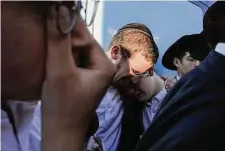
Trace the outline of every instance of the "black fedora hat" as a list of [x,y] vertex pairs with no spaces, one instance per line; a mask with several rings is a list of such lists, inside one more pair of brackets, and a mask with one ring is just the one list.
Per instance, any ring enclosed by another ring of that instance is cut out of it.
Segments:
[[208,42],[209,42],[215,46],[218,42],[225,42],[225,2],[223,1],[218,1],[214,3],[206,12],[203,19],[203,29],[204,35]]
[[165,68],[172,70],[176,70],[176,68],[173,62],[174,58],[179,56],[185,52],[190,52],[190,53],[192,56],[194,58],[201,61],[207,56],[210,50],[205,40],[204,39],[202,34],[193,34],[191,35],[187,35],[183,36],[170,46],[164,54],[162,59],[162,63]]

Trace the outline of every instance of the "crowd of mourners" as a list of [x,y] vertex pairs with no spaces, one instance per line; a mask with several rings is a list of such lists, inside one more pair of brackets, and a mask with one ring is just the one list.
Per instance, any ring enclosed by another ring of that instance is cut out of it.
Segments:
[[139,23],[129,23],[120,28],[113,37],[106,51],[101,47],[90,33],[79,12],[82,7],[80,1],[17,2],[3,1],[1,5],[1,89],[1,151],[8,151],[137,151],[224,151],[225,129],[225,2],[217,1],[208,9],[203,18],[203,31],[192,35],[183,35],[168,48],[163,55],[161,64],[167,69],[176,71],[176,76],[172,77],[163,76],[157,74],[154,67],[159,57],[159,51],[152,32],[146,25]]

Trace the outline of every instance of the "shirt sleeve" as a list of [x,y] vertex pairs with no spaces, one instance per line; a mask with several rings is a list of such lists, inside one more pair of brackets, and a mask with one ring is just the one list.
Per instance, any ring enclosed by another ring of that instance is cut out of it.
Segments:
[[[119,140],[120,138],[121,124],[121,120],[123,115],[123,111],[122,102],[120,99],[120,97],[109,93],[107,93],[105,97],[104,97],[97,110],[96,110],[99,122],[99,127],[95,135],[96,136],[101,140],[104,151],[115,151],[118,145]],[[96,147],[95,140],[94,142],[92,136],[88,142],[87,148],[90,149],[92,149]]]

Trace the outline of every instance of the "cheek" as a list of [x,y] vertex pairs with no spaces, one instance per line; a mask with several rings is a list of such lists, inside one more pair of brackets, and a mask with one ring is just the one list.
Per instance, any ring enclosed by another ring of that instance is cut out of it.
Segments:
[[[26,36],[24,37],[23,44],[22,48],[24,48],[24,58],[26,58],[26,62],[30,64],[26,66],[26,71],[30,72],[31,71],[32,71],[32,75],[31,80],[35,83],[40,82],[43,80],[44,70],[44,66],[46,55],[45,42],[44,29],[40,27],[36,26],[36,30],[35,31],[31,28],[27,28],[26,32]],[[31,27],[35,27],[35,26],[31,26]]]
[[195,67],[194,63],[188,62],[185,64],[185,68],[187,72],[191,70]]
[[146,94],[148,94],[150,92],[151,88],[150,86],[151,84],[148,79],[149,78],[143,78],[140,83],[140,89]]
[[[21,18],[20,23],[9,24],[10,27],[4,26],[3,32],[2,32],[4,39],[2,39],[3,48],[2,55],[3,59],[2,60],[2,64],[4,84],[8,86],[9,91],[20,91],[19,93],[22,95],[26,95],[26,92],[33,96],[37,94],[41,87],[43,82],[44,76],[44,70],[45,54],[46,56],[45,50],[44,27],[43,25],[36,23],[38,22],[23,20]],[[16,19],[15,22],[19,22]]]
[[150,84],[147,80],[143,80],[140,84],[140,88],[142,92],[141,98],[139,98],[139,101],[145,101],[149,99],[150,97],[151,99],[151,89]]

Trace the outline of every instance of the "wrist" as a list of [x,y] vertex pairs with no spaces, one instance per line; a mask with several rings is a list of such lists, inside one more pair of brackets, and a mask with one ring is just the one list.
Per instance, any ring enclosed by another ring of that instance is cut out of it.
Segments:
[[43,121],[42,128],[42,134],[43,138],[42,143],[42,150],[45,151],[60,151],[64,150],[69,151],[80,151],[84,150],[85,139],[86,129],[79,125],[74,125],[62,124],[62,122],[56,122],[58,123],[52,122],[55,120],[53,120],[46,122],[47,121]]

